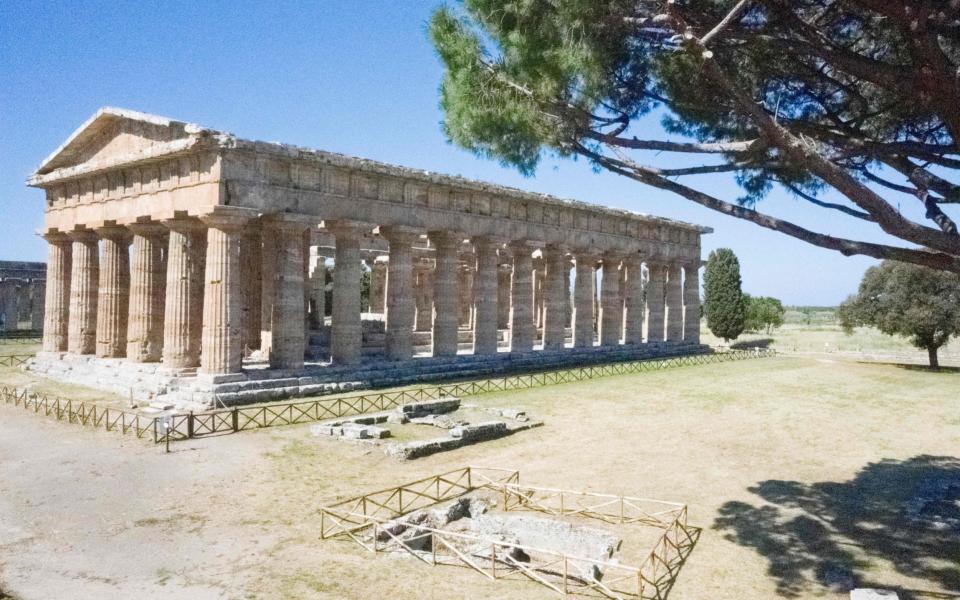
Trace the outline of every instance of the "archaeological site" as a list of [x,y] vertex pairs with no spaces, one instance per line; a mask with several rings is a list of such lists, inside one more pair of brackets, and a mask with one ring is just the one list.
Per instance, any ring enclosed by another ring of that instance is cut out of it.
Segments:
[[699,339],[700,238],[709,228],[306,148],[247,140],[193,124],[121,109],[103,108],[47,158],[28,181],[47,195],[43,235],[49,246],[42,350],[28,367],[36,373],[112,391],[137,400],[161,400],[179,408],[227,406],[351,389],[703,352]]

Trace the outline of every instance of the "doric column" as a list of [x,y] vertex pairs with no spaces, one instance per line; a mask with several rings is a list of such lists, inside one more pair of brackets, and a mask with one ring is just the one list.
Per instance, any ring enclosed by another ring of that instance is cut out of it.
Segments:
[[87,230],[70,232],[69,236],[72,241],[72,266],[71,270],[68,339],[68,351],[77,354],[94,354],[96,347],[96,335],[99,274],[99,239],[94,232]]
[[510,322],[510,284],[512,272],[512,265],[508,262],[499,264],[497,274],[498,302],[498,329],[508,329]]
[[596,257],[588,251],[579,251],[575,254],[576,258],[574,297],[574,347],[592,347],[594,340],[594,300],[596,279],[595,270]]
[[559,350],[564,348],[566,319],[569,285],[569,270],[565,249],[561,247],[552,245],[545,248],[545,254],[544,303],[544,327],[543,346],[544,350]]
[[166,286],[164,312],[164,334],[162,360],[163,366],[172,369],[189,369],[199,366],[203,317],[204,273],[207,239],[205,225],[193,219],[174,219],[163,222],[170,231],[168,244]]
[[461,263],[458,270],[459,318],[458,326],[468,328],[472,328],[474,302],[474,268],[475,256],[471,254],[467,254],[467,262]]
[[476,250],[476,274],[473,280],[475,301],[474,342],[474,354],[481,355],[496,354],[498,342],[498,324],[499,302],[498,279],[498,249],[501,244],[499,240],[483,237],[474,240],[474,246]]
[[97,336],[96,356],[101,357],[124,357],[126,353],[130,282],[129,259],[129,247],[131,239],[128,231],[124,227],[108,226],[97,230],[103,242],[100,263],[97,321]]
[[456,356],[458,347],[459,301],[458,286],[459,250],[462,237],[454,233],[442,231],[436,231],[429,234],[430,243],[436,247],[436,262],[433,285],[434,295],[433,356]]
[[544,281],[546,273],[546,267],[542,249],[539,257],[532,257],[532,271],[531,275],[532,279],[533,299],[532,306],[533,318],[535,325],[535,337],[538,337],[539,331],[544,327]]
[[533,348],[535,334],[533,316],[533,291],[532,286],[533,268],[530,243],[524,241],[511,242],[511,248],[513,255],[513,267],[511,287],[511,352],[530,352]]
[[649,278],[646,289],[647,319],[647,343],[663,342],[664,337],[664,295],[667,273],[667,266],[648,263],[648,270]]
[[269,357],[270,367],[274,369],[299,369],[303,367],[306,333],[305,297],[304,234],[310,221],[298,215],[279,213],[262,218],[264,237],[272,242],[271,254],[275,257],[274,270],[268,275],[265,271],[264,276],[272,278],[271,315],[269,326],[271,341]]
[[[243,352],[242,339],[243,316],[242,312],[240,251],[244,225],[248,222],[248,217],[226,214],[212,214],[201,218],[208,226],[204,281],[201,372],[208,374],[228,374],[241,372]],[[302,294],[298,302],[302,303]]]
[[326,296],[325,291],[327,270],[326,265],[326,256],[319,254],[318,246],[312,246],[310,253],[309,287],[310,291],[310,329],[319,329],[324,325],[326,309]]
[[626,272],[624,305],[625,309],[625,326],[624,341],[628,344],[641,344],[643,340],[643,326],[645,315],[645,305],[643,296],[642,275],[642,259],[637,253],[631,253],[625,261]]
[[416,311],[416,300],[414,296],[413,283],[412,245],[418,237],[418,231],[400,227],[380,227],[380,233],[389,243],[389,260],[386,277],[386,352],[388,357],[394,360],[407,360],[413,356],[413,330]]
[[241,276],[242,320],[243,325],[242,342],[243,346],[252,349],[260,349],[262,326],[261,322],[262,316],[262,268],[263,264],[262,251],[262,230],[259,222],[255,220],[249,220],[243,229],[240,245]]
[[72,253],[72,242],[64,233],[51,233],[43,236],[48,243],[48,254],[45,296],[45,307],[43,327],[43,350],[49,352],[59,352],[66,351],[68,346],[68,326],[69,326]]
[[433,296],[432,267],[430,259],[424,258],[420,258],[414,265],[415,275],[416,317],[415,330],[419,332],[431,331],[432,327],[433,307]]
[[384,314],[386,306],[385,303],[387,281],[388,261],[392,259],[392,251],[390,259],[384,256],[378,256],[371,262],[371,275],[369,295],[369,312],[373,313]]
[[621,337],[622,319],[622,301],[620,293],[620,284],[618,267],[621,260],[619,254],[605,253],[603,257],[603,265],[601,289],[601,333],[600,337],[601,345],[606,346],[618,345]]
[[278,266],[277,246],[278,242],[276,229],[265,227],[261,222],[261,285],[260,348],[262,358],[269,358],[272,348],[271,324],[272,320],[275,276]]
[[683,340],[688,343],[695,344],[700,344],[700,322],[699,261],[687,264],[684,268],[684,288],[683,292],[684,306],[684,325]]
[[167,229],[158,223],[140,223],[128,226],[133,234],[133,245],[130,274],[130,294],[126,357],[135,362],[158,362],[162,357],[163,339],[166,268],[163,250],[166,243]]
[[683,338],[683,308],[682,267],[678,264],[671,264],[668,268],[668,276],[665,294],[666,316],[666,340],[672,342],[681,342]]
[[365,232],[373,228],[349,222],[336,222],[329,226],[336,239],[335,264],[333,279],[331,348],[332,361],[336,364],[355,364],[361,360],[362,344],[361,301],[361,270],[360,241]]

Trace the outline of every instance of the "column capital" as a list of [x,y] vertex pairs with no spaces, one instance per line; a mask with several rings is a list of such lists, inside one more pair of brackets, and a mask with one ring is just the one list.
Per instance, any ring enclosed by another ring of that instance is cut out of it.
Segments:
[[162,220],[161,223],[164,227],[182,234],[188,234],[202,231],[206,228],[205,224],[195,217],[174,217],[176,218]]
[[492,246],[498,249],[503,246],[506,242],[505,238],[489,235],[482,235],[471,238],[471,242],[476,248],[483,247],[487,248]]
[[317,219],[314,217],[293,213],[272,213],[261,216],[259,221],[263,226],[289,232],[299,232],[301,233],[317,223]]
[[338,237],[344,236],[349,237],[361,237],[369,234],[369,233],[378,226],[365,222],[341,219],[337,220],[325,221],[325,228]]
[[227,232],[236,232],[242,229],[251,220],[249,216],[234,214],[212,213],[213,214],[204,215],[200,217],[201,222],[209,227],[215,228]]
[[68,234],[54,229],[38,234],[50,244],[66,244],[72,241]]
[[428,231],[428,238],[431,244],[436,247],[440,247],[441,246],[458,248],[463,241],[465,237],[462,233],[443,230]]
[[101,239],[107,239],[119,243],[130,243],[132,236],[130,231],[127,227],[110,224],[95,228],[95,230]]
[[164,235],[168,232],[168,228],[158,222],[152,221],[146,221],[142,222],[138,222],[127,225],[127,228],[135,235],[146,237],[159,237]]
[[74,242],[94,242],[99,241],[100,237],[95,231],[87,229],[76,229],[66,233],[69,239]]
[[418,239],[422,232],[416,228],[405,226],[390,225],[379,227],[379,234],[392,244],[411,244]]

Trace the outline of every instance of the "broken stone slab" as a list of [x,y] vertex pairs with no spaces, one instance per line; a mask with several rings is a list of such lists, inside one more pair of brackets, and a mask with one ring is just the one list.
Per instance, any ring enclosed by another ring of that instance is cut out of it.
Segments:
[[444,429],[451,429],[461,425],[466,425],[465,421],[454,419],[448,415],[438,414],[431,414],[421,417],[415,417],[408,419],[411,423],[427,425]]
[[867,588],[858,588],[850,591],[850,600],[899,600],[898,594],[894,591],[890,590]]
[[455,427],[449,431],[452,438],[459,438],[466,442],[470,442],[493,439],[507,435],[507,427],[505,423],[498,421],[490,421],[471,425],[466,425]]
[[460,405],[460,398],[439,398],[441,399],[427,401],[411,404],[405,404],[399,407],[398,411],[406,414],[409,418],[423,416],[430,414],[439,414],[457,411]]
[[317,437],[324,436],[338,436],[342,435],[342,427],[331,424],[315,424],[310,426],[311,434]]

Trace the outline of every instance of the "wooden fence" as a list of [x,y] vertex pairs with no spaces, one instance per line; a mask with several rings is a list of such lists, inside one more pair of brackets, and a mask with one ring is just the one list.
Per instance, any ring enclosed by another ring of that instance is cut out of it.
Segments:
[[49,396],[5,386],[0,386],[0,399],[4,404],[8,404],[71,423],[98,428],[102,427],[107,431],[118,431],[124,434],[132,434],[139,438],[150,437],[162,439],[162,434],[158,434],[156,417],[144,415],[131,411],[100,406],[93,402],[86,402]]
[[41,406],[35,410],[62,419],[58,412],[43,407],[54,405],[65,411],[68,421],[97,426],[110,424],[109,431],[118,420],[129,425],[116,429],[125,433],[136,430],[138,438],[151,431],[155,443],[184,440],[212,435],[220,435],[275,426],[299,424],[387,410],[403,405],[446,397],[461,397],[589,380],[601,377],[655,371],[683,366],[710,364],[773,356],[776,352],[766,349],[758,349],[672,357],[588,366],[578,368],[510,376],[391,391],[373,392],[345,397],[325,398],[243,406],[208,411],[173,414],[165,420],[165,426],[155,417],[117,409],[106,409],[93,404],[48,397],[11,388],[0,388],[4,401],[29,407]]

